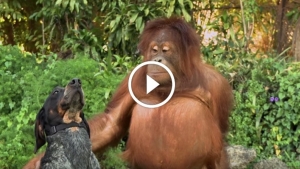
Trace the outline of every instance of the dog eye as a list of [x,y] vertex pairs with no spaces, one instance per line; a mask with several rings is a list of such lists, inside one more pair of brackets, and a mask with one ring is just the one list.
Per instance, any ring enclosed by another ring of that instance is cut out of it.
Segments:
[[53,92],[53,95],[58,94],[60,92],[58,91],[57,90]]

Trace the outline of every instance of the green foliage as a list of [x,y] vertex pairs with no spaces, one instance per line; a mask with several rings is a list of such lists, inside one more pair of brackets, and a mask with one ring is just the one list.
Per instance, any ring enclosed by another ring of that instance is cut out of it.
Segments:
[[[21,102],[19,95],[23,95],[22,86],[21,86],[24,82],[24,73],[31,69],[35,69],[34,65],[35,61],[33,56],[30,55],[25,52],[23,53],[16,47],[9,46],[3,47],[0,46],[0,51],[1,55],[0,59],[1,71],[0,69],[1,81],[0,92],[2,93],[0,99],[0,111],[5,114],[8,114],[21,106]],[[24,65],[23,62],[28,63],[27,65]],[[14,85],[19,84],[21,85]]]
[[[96,54],[96,51],[101,53],[103,42],[102,44],[101,38],[95,36],[95,32],[91,29],[93,26],[93,20],[97,14],[99,7],[97,4],[101,3],[99,0],[95,0],[91,1],[83,0],[78,1],[74,0],[66,1],[59,0],[53,1],[42,0],[38,0],[36,3],[42,6],[39,10],[34,11],[31,15],[29,19],[36,21],[40,21],[42,25],[42,32],[37,31],[29,36],[28,40],[32,41],[36,41],[36,45],[40,50],[44,54],[50,51],[55,52],[64,51],[70,49],[75,55],[79,52],[88,52],[92,58],[98,57],[99,53]],[[76,44],[74,48],[71,44]]]
[[297,22],[298,18],[299,20],[300,14],[299,10],[297,10],[297,7],[293,7],[295,8],[293,9],[288,12],[287,11],[286,17],[293,22]]
[[129,0],[123,1],[117,0],[119,1],[104,1],[102,5],[101,11],[106,13],[104,24],[109,34],[107,41],[109,51],[110,49],[113,53],[121,55],[134,55],[136,52],[136,45],[139,39],[137,38],[142,31],[146,22],[153,18],[165,16],[169,17],[173,15],[183,15],[187,21],[191,21],[191,14],[190,12],[193,6],[192,1],[173,0],[171,1],[160,0],[149,3],[133,3]]
[[22,8],[21,7],[20,3],[16,0],[7,1],[9,0],[3,0],[0,4],[0,8],[2,9],[0,13],[1,16],[2,14],[2,16],[12,20],[19,20],[23,19],[23,17],[20,11],[18,11]]
[[[138,36],[143,29],[147,21],[156,17],[176,15],[183,15],[189,22],[191,19],[193,5],[192,1],[184,1],[180,0],[166,1],[163,0],[145,3],[135,2],[129,0],[123,1],[82,0],[78,1],[74,0],[67,1],[57,0],[53,1],[41,0],[37,0],[35,10],[27,11],[30,16],[28,19],[33,23],[39,23],[33,28],[38,28],[26,35],[28,41],[35,43],[36,50],[43,54],[48,54],[52,52],[64,52],[69,50],[75,55],[88,54],[90,58],[98,59],[102,59],[104,54],[112,59],[112,54],[125,55],[135,55]],[[21,42],[24,46],[28,46],[25,42]]]
[[117,1],[107,2],[109,1],[104,2],[101,11],[104,12],[108,12],[104,22],[107,27],[109,31],[108,41],[108,50],[112,50],[115,54],[122,54],[135,53],[136,50],[137,38],[140,32],[143,30],[144,24],[149,18],[155,17],[157,13],[163,13],[159,8],[151,8],[151,5],[146,3],[141,5],[133,4],[129,0],[125,1]]
[[167,12],[166,16],[169,17],[175,14],[175,15],[182,16],[184,17],[186,21],[190,22],[192,18],[193,1],[189,0],[159,0],[156,2],[159,2],[163,9]]
[[243,0],[239,1],[242,2],[243,7],[244,11],[243,10],[244,14],[244,17],[246,22],[251,21],[249,22],[253,22],[255,14],[258,12],[259,8],[256,0],[252,0],[242,1]]
[[[27,124],[35,118],[35,114],[29,114],[29,107],[31,107],[33,101],[31,97],[22,97],[27,95],[25,89],[31,85],[30,81],[27,81],[29,77],[40,75],[35,61],[35,57],[21,52],[18,48],[9,46],[4,47],[0,46],[0,59],[1,68],[0,72],[1,76],[1,85],[0,89],[2,94],[0,98],[1,113],[0,124],[0,130],[2,131],[0,135],[0,147],[1,155],[0,168],[21,168],[16,166],[18,166],[28,158],[28,154],[24,153],[32,152],[33,148],[32,140],[31,140],[33,132],[32,127]],[[31,74],[34,70],[35,74]],[[33,77],[31,81],[35,80]]]
[[120,147],[114,148],[110,148],[104,156],[105,161],[101,161],[101,166],[105,166],[105,169],[127,169],[126,163],[121,159],[119,155],[123,152],[121,150],[123,145],[118,146]]
[[[256,54],[244,53],[244,55],[237,50],[231,49],[219,53],[211,54],[215,51],[206,51],[212,48],[209,46],[203,48],[206,60],[217,67],[229,79],[234,89],[235,107],[230,118],[231,128],[228,137],[229,144],[236,145],[242,145],[255,148],[258,154],[258,159],[268,158],[274,156],[281,158],[288,163],[290,167],[296,168],[300,167],[299,163],[295,163],[296,159],[300,154],[299,133],[300,126],[299,103],[299,98],[300,76],[298,72],[300,64],[286,61],[280,57],[262,58],[255,57]],[[277,97],[280,101],[270,101],[271,97]],[[221,43],[215,48],[222,48],[223,44]],[[239,58],[238,54],[242,54]],[[228,43],[231,43],[229,39]]]
[[[282,58],[283,54],[277,55],[273,53],[266,54],[258,52],[253,54],[247,47],[251,41],[244,38],[239,29],[237,30],[230,26],[223,25],[217,26],[217,23],[212,23],[211,29],[221,29],[224,34],[218,34],[216,41],[212,41],[207,45],[202,47],[202,52],[204,57],[207,62],[213,65],[224,74],[230,82],[234,90],[235,106],[230,118],[231,126],[231,130],[228,136],[229,143],[233,145],[237,144],[255,148],[258,154],[257,160],[274,156],[281,158],[288,163],[290,167],[299,168],[299,163],[295,163],[297,157],[300,156],[299,145],[299,134],[300,122],[299,124],[300,115],[298,115],[298,92],[300,84],[298,72],[299,68],[299,63],[291,63]],[[233,23],[235,16],[233,15],[224,14],[220,16],[222,23]],[[270,97],[276,97],[280,100],[276,102],[270,102]]]
[[78,30],[72,29],[64,36],[63,41],[64,42],[61,48],[63,51],[67,51],[70,50],[77,55],[82,55],[90,57],[97,60],[97,59],[101,58],[100,54],[103,53],[103,49],[102,45],[104,44],[99,43],[98,39],[93,32],[88,31],[84,29],[85,30]]

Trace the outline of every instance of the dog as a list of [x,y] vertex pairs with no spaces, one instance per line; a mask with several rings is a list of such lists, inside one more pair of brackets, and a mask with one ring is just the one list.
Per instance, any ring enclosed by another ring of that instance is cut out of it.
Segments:
[[82,109],[85,103],[84,98],[84,93],[82,89],[80,79],[74,78],[68,84],[65,88],[59,87],[54,88],[53,90],[46,100],[36,117],[35,128],[35,133],[36,143],[34,152],[36,153],[40,147],[42,147],[46,142],[48,143],[44,157],[41,159],[40,168],[45,169],[100,169],[99,163],[96,157],[91,150],[90,131],[89,126],[85,118]]

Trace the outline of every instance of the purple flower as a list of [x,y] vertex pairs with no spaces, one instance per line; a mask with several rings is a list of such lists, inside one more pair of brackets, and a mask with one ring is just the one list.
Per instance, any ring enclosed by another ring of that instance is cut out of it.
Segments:
[[278,102],[279,100],[279,98],[277,97],[272,97],[274,96],[270,97],[269,101],[272,103]]

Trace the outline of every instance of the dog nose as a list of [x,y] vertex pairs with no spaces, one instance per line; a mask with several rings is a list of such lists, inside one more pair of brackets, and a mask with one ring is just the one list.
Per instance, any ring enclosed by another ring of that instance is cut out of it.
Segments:
[[75,78],[71,80],[69,84],[70,86],[81,87],[81,80],[79,78]]

